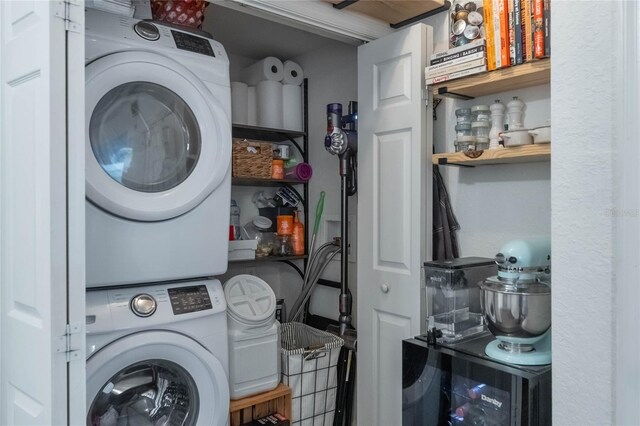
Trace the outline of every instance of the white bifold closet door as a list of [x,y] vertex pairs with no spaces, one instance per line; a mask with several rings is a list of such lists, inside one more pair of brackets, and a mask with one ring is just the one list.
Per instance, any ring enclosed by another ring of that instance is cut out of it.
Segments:
[[84,21],[82,1],[0,1],[0,353],[0,425],[61,425],[85,423],[84,292]]
[[358,423],[364,425],[398,425],[402,423],[402,340],[418,335],[421,330],[420,292],[423,261],[430,259],[431,223],[431,116],[426,105],[424,70],[432,43],[432,29],[422,24],[418,24],[360,47],[358,53],[359,156],[358,255],[358,350],[357,381],[358,385],[357,412]]

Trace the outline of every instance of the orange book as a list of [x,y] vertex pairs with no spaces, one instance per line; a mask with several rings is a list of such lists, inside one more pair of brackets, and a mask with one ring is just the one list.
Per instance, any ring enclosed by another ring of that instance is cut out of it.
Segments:
[[524,23],[523,34],[524,43],[523,47],[524,55],[525,62],[530,62],[533,58],[533,54],[532,43],[533,39],[532,24],[532,19],[531,0],[521,0],[521,8],[522,18]]
[[493,4],[492,0],[483,0],[484,23],[486,44],[487,66],[487,70],[496,70],[496,65],[495,50],[493,16]]
[[508,4],[508,0],[500,0],[499,7],[500,35],[500,39],[501,67],[506,67],[510,66],[510,56],[509,33],[509,25]]
[[534,35],[533,49],[535,58],[541,58],[545,56],[544,39],[544,32],[543,19],[544,11],[543,0],[534,0],[534,23],[533,27]]

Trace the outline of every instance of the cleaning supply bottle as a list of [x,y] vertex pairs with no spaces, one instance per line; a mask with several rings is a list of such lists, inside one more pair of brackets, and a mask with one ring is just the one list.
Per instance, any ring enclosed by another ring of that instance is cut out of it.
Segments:
[[293,254],[296,255],[305,255],[304,230],[304,225],[300,222],[299,217],[299,211],[296,210],[294,213],[294,218],[292,238]]

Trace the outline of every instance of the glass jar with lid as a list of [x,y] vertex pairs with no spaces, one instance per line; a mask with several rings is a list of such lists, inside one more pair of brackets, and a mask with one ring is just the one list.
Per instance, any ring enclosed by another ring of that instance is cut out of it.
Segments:
[[457,122],[458,124],[465,123],[471,123],[471,109],[469,108],[458,108],[460,109],[456,109],[455,113],[457,118]]
[[257,240],[258,244],[256,250],[256,257],[263,257],[271,255],[273,251],[275,239],[275,234],[268,230],[272,227],[272,222],[270,219],[263,216],[256,216],[248,223],[242,227],[241,234],[243,240]]
[[491,113],[489,107],[486,105],[476,105],[471,108],[471,116],[472,122],[485,122],[483,121],[489,122],[491,119]]

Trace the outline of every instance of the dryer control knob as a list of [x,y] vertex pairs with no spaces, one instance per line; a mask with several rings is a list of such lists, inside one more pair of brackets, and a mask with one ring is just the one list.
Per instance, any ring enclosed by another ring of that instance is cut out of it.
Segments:
[[137,34],[145,40],[154,41],[159,40],[160,36],[158,28],[153,24],[149,22],[144,21],[140,21],[134,25],[134,29]]
[[157,304],[155,300],[151,295],[147,294],[140,294],[132,298],[130,305],[132,310],[135,315],[142,317],[148,317],[152,315],[156,310]]

